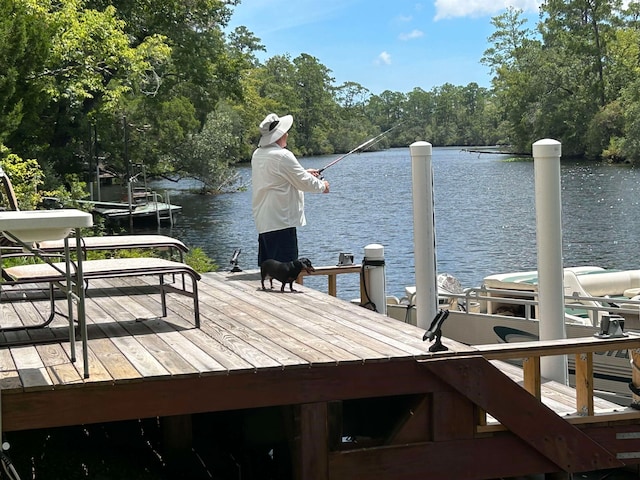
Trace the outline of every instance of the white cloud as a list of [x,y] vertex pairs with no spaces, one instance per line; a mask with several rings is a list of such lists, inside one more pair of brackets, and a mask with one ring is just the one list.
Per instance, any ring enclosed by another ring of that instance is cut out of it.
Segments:
[[539,0],[436,0],[435,5],[436,11],[435,20],[459,17],[474,17],[488,15],[493,15],[509,7],[523,10],[525,12],[537,12],[541,1]]
[[388,52],[384,51],[378,55],[378,56],[375,62],[374,61],[375,65],[379,65],[383,64],[386,65],[390,65],[391,63],[391,56]]
[[424,32],[420,30],[414,29],[414,30],[408,33],[403,33],[399,35],[399,39],[405,41],[415,39],[424,36]]

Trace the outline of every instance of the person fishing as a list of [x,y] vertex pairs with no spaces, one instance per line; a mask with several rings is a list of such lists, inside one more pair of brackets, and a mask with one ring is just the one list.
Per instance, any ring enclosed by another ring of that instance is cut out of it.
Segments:
[[291,114],[281,117],[271,112],[259,125],[260,137],[258,147],[252,155],[252,211],[258,234],[258,267],[264,260],[273,259],[283,262],[295,261],[298,257],[297,227],[306,225],[304,210],[304,192],[329,193],[329,182],[319,178],[319,172],[315,169],[304,169],[291,151],[287,149],[288,132],[294,122]]

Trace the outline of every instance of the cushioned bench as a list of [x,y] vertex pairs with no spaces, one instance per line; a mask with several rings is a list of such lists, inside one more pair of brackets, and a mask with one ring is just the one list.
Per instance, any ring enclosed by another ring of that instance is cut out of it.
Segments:
[[[99,236],[81,237],[81,246],[84,253],[83,258],[86,258],[86,251],[116,250],[137,249],[148,249],[165,250],[169,251],[172,256],[176,252],[179,258],[179,262],[184,263],[184,254],[190,250],[183,242],[175,238],[163,235],[121,235]],[[54,257],[64,252],[64,239],[59,240],[39,242],[37,246],[39,251],[46,257]],[[20,257],[29,255],[22,247],[16,246],[3,246],[0,246],[0,257]],[[5,280],[11,280],[3,270],[2,275]],[[70,244],[70,249],[75,250],[74,246]]]
[[[181,241],[175,238],[163,235],[111,235],[109,236],[96,236],[82,237],[81,242],[83,250],[88,251],[129,249],[139,249],[152,248],[160,250],[167,250],[178,253],[182,263],[184,254],[190,249]],[[60,253],[64,252],[64,240],[59,240],[55,241],[45,241],[38,244],[40,250],[46,253]]]
[[[130,258],[95,260],[86,260],[82,262],[83,275],[85,282],[95,279],[142,276],[158,276],[162,307],[162,315],[167,316],[166,299],[166,293],[170,292],[188,296],[194,300],[194,322],[196,327],[200,328],[200,321],[197,282],[201,277],[198,273],[189,266],[183,263],[157,258],[144,257],[140,258]],[[66,281],[64,263],[59,262],[50,264],[42,263],[15,266],[4,269],[4,273],[11,279],[10,283],[21,284],[49,283],[51,301],[53,305],[53,285],[61,285]],[[191,291],[187,290],[186,285],[181,288],[165,283],[164,275],[188,275],[192,281]]]

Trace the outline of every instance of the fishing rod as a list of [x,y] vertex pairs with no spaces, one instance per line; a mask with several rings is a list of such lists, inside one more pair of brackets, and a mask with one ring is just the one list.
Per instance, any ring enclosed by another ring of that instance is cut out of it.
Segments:
[[334,160],[317,171],[320,176],[323,171],[332,166],[336,164],[348,156],[366,147],[372,146],[380,141],[388,133],[404,123],[405,122],[400,122],[392,127],[376,136],[371,138],[350,151]]

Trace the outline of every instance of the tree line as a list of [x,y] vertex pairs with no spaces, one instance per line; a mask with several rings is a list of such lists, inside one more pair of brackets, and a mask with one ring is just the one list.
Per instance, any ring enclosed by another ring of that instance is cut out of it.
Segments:
[[52,188],[70,175],[87,182],[99,166],[124,177],[131,175],[132,165],[144,164],[149,173],[175,179],[190,177],[203,181],[203,191],[215,192],[234,187],[234,164],[249,160],[258,139],[257,125],[267,113],[292,114],[295,120],[290,146],[300,156],[347,152],[369,138],[402,122],[377,147],[407,146],[417,140],[426,140],[437,146],[505,145],[517,152],[529,152],[534,141],[547,137],[562,141],[564,155],[635,163],[640,157],[640,75],[640,3],[632,2],[624,8],[619,0],[547,0],[540,8],[540,17],[535,30],[529,29],[521,11],[511,8],[491,20],[495,29],[481,62],[493,73],[491,88],[445,84],[427,91],[418,87],[407,93],[387,91],[375,95],[355,81],[336,85],[329,68],[312,55],[276,55],[261,63],[256,54],[266,48],[245,26],[226,31],[238,0],[206,0],[149,2],[141,0],[0,0],[0,157],[5,160],[37,159],[42,186]]

